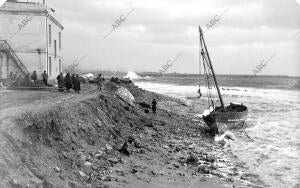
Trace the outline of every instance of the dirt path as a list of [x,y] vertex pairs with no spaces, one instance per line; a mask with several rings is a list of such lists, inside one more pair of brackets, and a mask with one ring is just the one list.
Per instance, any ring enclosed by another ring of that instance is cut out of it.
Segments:
[[83,90],[80,94],[76,94],[73,90],[69,93],[64,91],[63,93],[54,91],[31,91],[21,90],[23,91],[14,90],[0,91],[0,104],[1,102],[0,111],[0,122],[4,118],[15,117],[27,111],[32,112],[36,112],[47,109],[51,108],[51,106],[63,103],[71,103],[80,101],[85,100],[92,97],[97,95],[100,92],[96,90],[96,86],[88,84],[84,84],[81,89]]

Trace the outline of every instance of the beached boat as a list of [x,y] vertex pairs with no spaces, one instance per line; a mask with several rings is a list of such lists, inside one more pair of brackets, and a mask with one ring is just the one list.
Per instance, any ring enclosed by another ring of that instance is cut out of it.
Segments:
[[[199,60],[200,66],[203,65],[203,69],[204,73],[203,74],[207,89],[208,105],[210,110],[208,115],[203,115],[203,119],[209,127],[215,127],[217,124],[218,132],[222,132],[231,129],[239,128],[244,125],[245,120],[247,119],[248,113],[248,109],[245,105],[241,104],[235,104],[231,103],[227,106],[225,106],[223,100],[218,84],[213,67],[207,48],[204,38],[203,32],[200,26],[199,28],[200,38],[200,53],[201,55]],[[217,107],[217,101],[214,100],[214,89],[215,89],[220,103]],[[199,88],[200,97],[201,95],[200,86]],[[201,74],[201,67],[200,70],[200,76]]]

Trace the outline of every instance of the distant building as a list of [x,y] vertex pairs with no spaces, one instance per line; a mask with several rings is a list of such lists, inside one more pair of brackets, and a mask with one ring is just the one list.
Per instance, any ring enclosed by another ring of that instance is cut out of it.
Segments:
[[60,20],[52,8],[48,8],[44,1],[42,2],[22,2],[19,0],[7,0],[0,8],[0,79],[7,78],[9,77],[10,72],[16,73],[24,75],[27,73],[32,73],[35,69],[40,78],[42,73],[45,69],[51,79],[55,79],[58,74],[62,71],[63,62],[62,47],[62,32],[64,28]]

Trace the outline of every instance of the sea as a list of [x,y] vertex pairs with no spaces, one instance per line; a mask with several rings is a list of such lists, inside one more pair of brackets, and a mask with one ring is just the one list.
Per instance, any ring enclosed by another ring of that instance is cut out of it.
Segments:
[[[257,76],[237,75],[218,75],[217,78],[219,86],[225,105],[228,105],[230,102],[239,104],[242,103],[249,108],[249,116],[246,122],[247,126],[246,131],[249,137],[244,136],[238,136],[238,139],[232,143],[229,149],[241,161],[246,165],[250,172],[256,174],[268,187],[291,188],[300,187],[300,77],[276,76]],[[149,73],[145,73],[137,74],[133,72],[128,72],[129,76],[134,80],[135,85],[147,90],[179,98],[187,102],[187,104],[205,104],[208,98],[208,91],[202,78],[197,75],[183,74],[169,74],[161,75]],[[202,97],[198,98],[199,81]],[[195,111],[195,115],[203,114],[203,111]],[[217,102],[217,92],[214,96]],[[249,138],[253,139],[252,142]]]

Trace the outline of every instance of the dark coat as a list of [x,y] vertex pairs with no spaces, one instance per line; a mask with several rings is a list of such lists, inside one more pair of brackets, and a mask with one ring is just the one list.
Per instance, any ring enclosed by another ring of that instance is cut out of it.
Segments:
[[66,76],[64,82],[65,80],[66,88],[68,89],[72,88],[72,80],[70,76],[68,75]]
[[73,89],[74,88],[74,84],[75,76],[73,75],[71,76],[72,84]]
[[64,86],[64,77],[60,75],[58,77],[57,75],[58,86],[59,88],[63,88]]
[[43,80],[48,80],[49,77],[47,73],[43,73],[42,76]]
[[74,90],[76,91],[80,91],[81,89],[80,85],[80,81],[78,77],[76,78],[75,76],[74,81]]
[[156,108],[157,102],[153,100],[152,103],[152,108]]
[[31,79],[35,81],[37,80],[37,76],[34,72],[31,76]]
[[156,107],[157,103],[154,99],[152,102],[152,110],[155,114],[156,111]]

